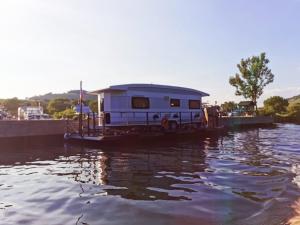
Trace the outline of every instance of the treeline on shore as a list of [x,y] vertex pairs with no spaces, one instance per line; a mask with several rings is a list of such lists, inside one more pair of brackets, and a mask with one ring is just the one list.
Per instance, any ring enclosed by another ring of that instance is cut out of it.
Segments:
[[[58,119],[64,118],[73,119],[77,117],[76,112],[74,109],[74,106],[78,105],[78,100],[76,99],[59,98],[48,100],[47,99],[43,100],[25,100],[16,98],[13,98],[9,99],[0,99],[0,105],[6,109],[12,116],[16,118],[18,114],[18,108],[24,106],[39,106],[43,107],[44,111],[44,113],[48,114],[53,117],[53,118]],[[84,101],[84,105],[89,106],[92,112],[97,112],[97,109],[98,105],[97,100],[93,100],[89,99]]]
[[[274,117],[276,122],[298,123],[300,123],[300,95],[292,98],[286,99],[280,96],[274,96],[269,98],[264,101],[264,103],[263,107],[259,108],[257,113],[260,115],[270,116]],[[221,107],[222,111],[227,112],[231,112],[237,109],[238,109],[238,104],[232,101],[222,103]]]
[[[24,100],[16,98],[9,99],[4,99],[0,100],[0,105],[1,105],[14,116],[17,117],[18,107],[23,106],[43,106],[44,112],[52,116],[53,118],[58,119],[64,118],[73,119],[77,117],[76,111],[74,110],[74,106],[78,105],[78,100],[76,99],[58,98],[50,100]],[[285,99],[279,96],[274,96],[269,98],[264,101],[264,106],[258,109],[258,114],[261,115],[274,116],[276,122],[283,122],[300,123],[300,95],[289,99]],[[221,107],[222,111],[228,113],[238,109],[238,104],[232,101],[222,103]],[[97,100],[88,99],[84,101],[84,105],[89,106],[92,112],[97,112],[98,104]]]

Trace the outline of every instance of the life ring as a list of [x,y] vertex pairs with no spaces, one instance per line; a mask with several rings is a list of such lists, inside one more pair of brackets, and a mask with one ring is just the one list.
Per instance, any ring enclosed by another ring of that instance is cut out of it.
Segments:
[[168,129],[169,123],[167,118],[163,118],[161,121],[161,125],[164,129]]

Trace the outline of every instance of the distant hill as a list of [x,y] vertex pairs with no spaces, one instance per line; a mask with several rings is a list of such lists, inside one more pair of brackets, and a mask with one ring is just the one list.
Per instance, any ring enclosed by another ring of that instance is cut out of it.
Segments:
[[[60,98],[64,98],[68,99],[73,100],[79,99],[80,91],[81,90],[72,90],[65,93],[50,93],[52,92],[43,95],[39,95],[31,97],[28,99],[31,100],[39,101],[50,100]],[[88,92],[84,90],[83,92],[84,94],[83,96],[84,100],[97,100],[97,96],[89,94],[88,93]]]
[[300,104],[300,95],[295,96],[290,98],[288,98],[288,100],[290,103],[293,102],[299,102]]

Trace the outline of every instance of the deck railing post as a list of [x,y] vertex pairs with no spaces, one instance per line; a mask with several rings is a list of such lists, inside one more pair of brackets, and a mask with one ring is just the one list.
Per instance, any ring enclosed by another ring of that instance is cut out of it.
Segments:
[[179,126],[181,129],[182,120],[182,116],[180,111],[179,113]]
[[146,112],[146,121],[147,127],[149,124],[149,114],[150,113]]
[[102,131],[104,137],[105,134],[105,112],[103,113],[102,124]]
[[95,112],[93,112],[93,132],[95,136],[96,130],[96,123]]
[[192,124],[193,121],[192,112],[190,112],[190,123]]
[[90,113],[88,113],[87,118],[88,122],[87,120],[88,132],[88,136],[90,136]]

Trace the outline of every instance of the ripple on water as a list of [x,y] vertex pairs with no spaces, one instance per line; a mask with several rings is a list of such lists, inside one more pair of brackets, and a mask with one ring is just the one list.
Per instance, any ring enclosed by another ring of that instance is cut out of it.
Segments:
[[199,220],[204,224],[285,224],[299,209],[300,163],[300,141],[298,137],[300,125],[280,125],[276,128],[268,129],[253,129],[231,132],[227,136],[213,137],[174,143],[160,143],[142,146],[94,149],[71,146],[37,149],[25,149],[21,151],[0,151],[0,219],[5,224],[155,224],[199,224]]

